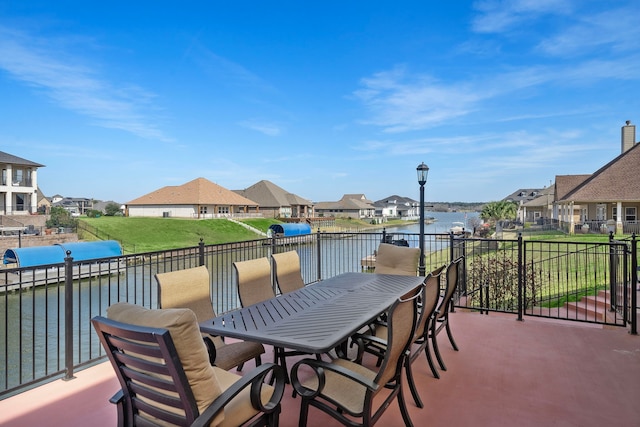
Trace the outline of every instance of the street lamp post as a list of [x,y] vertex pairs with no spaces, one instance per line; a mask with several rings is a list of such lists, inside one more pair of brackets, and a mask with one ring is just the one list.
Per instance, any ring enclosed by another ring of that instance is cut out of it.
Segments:
[[419,266],[418,271],[420,276],[425,276],[424,242],[424,187],[427,181],[427,177],[429,168],[423,161],[417,168],[418,182],[420,186],[420,197],[419,210],[420,208],[419,217],[420,222],[419,233],[419,243],[420,255]]

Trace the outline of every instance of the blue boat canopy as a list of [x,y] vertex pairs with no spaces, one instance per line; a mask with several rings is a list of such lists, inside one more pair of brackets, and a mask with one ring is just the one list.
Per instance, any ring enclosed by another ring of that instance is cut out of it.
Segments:
[[269,229],[278,237],[285,237],[303,235],[307,234],[311,234],[311,228],[309,224],[303,223],[287,223],[283,224],[274,224],[270,225]]
[[117,241],[109,240],[108,241],[80,242],[57,244],[50,246],[42,246],[19,248],[7,249],[4,254],[3,259],[4,264],[18,263],[18,267],[31,267],[43,265],[63,263],[67,251],[71,252],[70,256],[76,261],[83,261],[93,259],[113,257],[122,255],[122,250],[120,245]]

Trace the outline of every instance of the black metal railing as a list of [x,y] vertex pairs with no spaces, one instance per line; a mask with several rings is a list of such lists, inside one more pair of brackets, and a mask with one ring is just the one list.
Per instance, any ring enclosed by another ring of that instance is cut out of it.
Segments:
[[[59,377],[72,378],[77,368],[103,359],[104,353],[90,324],[91,317],[105,314],[108,307],[119,300],[154,308],[159,307],[154,274],[203,265],[210,270],[212,294],[216,312],[222,313],[239,307],[232,262],[270,256],[275,253],[296,249],[300,257],[303,280],[308,284],[346,272],[371,271],[376,251],[381,241],[412,247],[419,247],[419,235],[414,233],[388,233],[384,231],[366,233],[318,233],[302,236],[258,239],[249,241],[212,245],[202,242],[192,247],[76,262],[69,252],[64,263],[25,268],[5,268],[0,270],[0,399],[51,378]],[[522,237],[512,240],[470,239],[447,234],[426,234],[424,243],[426,272],[462,256],[466,262],[462,263],[456,306],[484,312],[497,311],[514,313],[520,319],[525,315],[550,317],[627,326],[635,333],[635,283],[637,279],[637,243],[635,236],[629,240],[600,243],[563,243],[522,241]],[[603,289],[611,294],[615,304],[607,307],[613,313],[601,320],[569,315],[561,310],[562,298],[578,299],[583,294],[594,294]]]

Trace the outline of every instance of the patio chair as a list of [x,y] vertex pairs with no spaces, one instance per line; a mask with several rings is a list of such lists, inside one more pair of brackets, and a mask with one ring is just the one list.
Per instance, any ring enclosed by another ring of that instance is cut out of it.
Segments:
[[271,283],[271,267],[268,258],[264,257],[245,261],[237,261],[233,263],[236,276],[236,281],[239,299],[242,306],[245,307],[261,302],[265,301],[276,296]]
[[[414,332],[417,315],[417,300],[425,286],[421,285],[394,303],[389,310],[388,321],[387,350],[379,370],[375,371],[347,359],[334,359],[330,363],[322,360],[306,359],[300,360],[292,367],[291,376],[292,385],[301,398],[299,427],[306,426],[310,406],[320,409],[347,426],[371,426],[377,421],[395,398],[398,402],[405,426],[413,426],[404,400],[402,378],[402,370]],[[375,399],[382,389],[392,389],[389,393],[384,392],[384,398]]]
[[[440,281],[441,275],[446,266],[446,264],[427,274],[424,284],[425,289],[418,307],[418,317],[412,343],[409,349],[409,355],[406,360],[405,369],[411,393],[417,406],[421,408],[424,406],[418,394],[412,370],[412,364],[424,353],[430,368],[434,377],[439,378],[439,374],[437,370],[428,347],[429,343],[429,332],[440,294]],[[372,354],[378,357],[379,366],[387,349],[386,337],[389,333],[386,322],[373,325],[373,335],[357,334],[352,337],[353,342],[359,349],[355,360],[360,363],[365,352]]]
[[[210,365],[206,348],[201,336],[195,314],[190,309],[164,309],[152,310],[126,303],[117,303],[108,308],[108,319],[100,316],[92,318],[92,323],[112,365],[122,388],[110,400],[118,406],[118,425],[122,427],[167,425],[198,426],[277,426],[281,409],[280,403],[285,385],[282,367],[270,363],[264,364],[242,376]],[[274,377],[273,385],[265,384],[265,378],[270,375]]]
[[420,253],[419,248],[412,248],[394,245],[386,243],[380,243],[378,247],[375,263],[374,273],[381,274],[412,275],[413,276],[417,275]]
[[[233,263],[236,274],[236,281],[239,295],[242,306],[244,307],[268,300],[276,297],[271,284],[271,267],[267,257]],[[286,357],[302,355],[306,353],[291,350],[287,350],[282,347],[274,346],[274,362],[277,363],[287,371]],[[317,355],[318,359],[321,356]]]
[[437,340],[437,335],[445,328],[448,338],[454,350],[458,351],[459,349],[453,337],[450,326],[449,317],[451,301],[457,287],[458,281],[458,273],[461,263],[465,258],[461,257],[448,264],[446,271],[446,285],[443,297],[440,299],[439,304],[434,314],[434,318],[431,325],[431,330],[429,335],[435,355],[442,370],[447,370],[439,350]]
[[280,290],[281,294],[288,293],[304,287],[304,282],[301,274],[300,259],[298,253],[294,250],[271,255],[273,263],[274,276],[277,284]]
[[[154,274],[158,287],[158,300],[160,308],[189,308],[194,312],[199,322],[214,318],[216,314],[213,308],[210,293],[210,280],[207,266],[201,266],[170,272]],[[242,370],[244,363],[254,358],[256,366],[261,365],[261,356],[265,351],[264,346],[256,342],[242,341],[225,343],[221,337],[202,334],[210,354],[211,363],[222,369],[227,370],[236,367],[238,371]]]

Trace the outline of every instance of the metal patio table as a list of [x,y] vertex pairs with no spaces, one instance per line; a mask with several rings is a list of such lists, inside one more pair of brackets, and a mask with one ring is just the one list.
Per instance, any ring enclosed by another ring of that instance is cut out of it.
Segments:
[[346,273],[316,283],[290,293],[284,294],[257,304],[232,311],[200,323],[201,331],[209,334],[248,340],[313,354],[325,353],[339,346],[361,328],[371,322],[384,312],[400,297],[423,283],[426,277],[362,273]]

